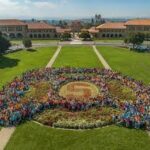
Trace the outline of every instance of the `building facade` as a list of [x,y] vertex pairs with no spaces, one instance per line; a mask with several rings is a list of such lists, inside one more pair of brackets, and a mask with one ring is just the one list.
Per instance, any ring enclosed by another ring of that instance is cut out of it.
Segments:
[[55,39],[57,38],[57,34],[56,29],[55,27],[48,24],[44,22],[30,22],[32,23],[27,23],[28,29],[28,34],[27,32],[28,37],[30,37],[32,39]]
[[99,32],[98,33],[98,37],[101,38],[124,38],[126,35],[126,27],[124,23],[120,23],[116,22],[118,23],[106,23],[101,25],[96,28]]
[[139,32],[144,34],[150,37],[150,19],[142,19],[140,20],[131,20],[125,23],[127,35],[131,34],[132,33],[138,33],[136,32],[140,33]]
[[3,36],[7,37],[8,38],[22,38],[26,36],[27,36],[28,31],[28,27],[27,24],[26,24],[23,22],[18,20],[12,19],[10,20],[0,20],[0,32],[2,32]]
[[44,22],[26,22],[28,23],[19,20],[13,19],[9,19],[5,20],[0,20],[0,32],[2,32],[3,36],[4,36],[10,39],[18,39],[26,37],[28,37],[32,39],[56,39],[60,37],[60,35],[66,32],[71,32],[71,29],[63,29],[59,27],[59,28],[48,24]]
[[[100,25],[94,29],[94,26],[93,28],[94,30],[89,29],[89,31],[93,37],[94,34],[92,33],[95,32],[97,37],[98,38],[104,38],[102,39],[106,38],[108,39],[117,38],[126,38],[124,37],[131,35],[129,34],[137,33],[141,33],[145,34],[145,36],[150,38],[150,19],[138,19],[134,20],[130,20],[126,22],[117,22],[111,23],[113,22],[107,23],[103,23],[105,24]],[[98,32],[97,34],[96,32],[97,30]]]
[[73,33],[77,33],[75,32],[79,33],[81,31],[82,27],[81,21],[75,20],[77,21],[72,21],[70,25],[70,27]]
[[[71,33],[77,32],[81,32],[82,26],[81,22],[77,21],[73,21],[69,28],[67,29],[63,29],[60,27],[53,26],[48,24],[44,22],[29,22],[27,23],[19,20],[13,19],[9,19],[5,20],[0,20],[0,32],[2,32],[3,36],[4,36],[11,39],[16,38],[21,39],[19,38],[29,37],[33,39],[55,39],[60,37],[63,33],[67,32]],[[148,37],[150,38],[150,19],[138,19],[134,20],[130,20],[126,22],[110,22],[102,24],[96,27],[92,27],[88,30],[87,30],[91,35],[93,37],[103,39],[107,38],[111,39],[115,38],[124,38],[129,35],[133,33],[143,33]]]

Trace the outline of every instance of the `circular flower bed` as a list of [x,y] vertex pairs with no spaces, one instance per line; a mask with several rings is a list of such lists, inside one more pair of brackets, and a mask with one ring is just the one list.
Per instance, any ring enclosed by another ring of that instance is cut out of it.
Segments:
[[87,110],[83,111],[69,111],[66,109],[54,109],[45,111],[41,114],[37,116],[36,116],[35,120],[43,124],[54,127],[60,128],[79,129],[89,129],[106,126],[107,125],[113,124],[114,122],[112,114],[117,116],[117,115],[121,113],[121,111],[117,109],[115,109],[108,107],[98,107],[96,108],[91,108]]
[[150,129],[150,87],[145,87],[142,83],[130,78],[126,76],[123,76],[119,73],[108,70],[93,69],[57,68],[49,68],[45,69],[35,70],[29,71],[23,74],[21,78],[16,78],[10,83],[4,87],[0,93],[0,125],[4,126],[8,126],[17,125],[26,120],[34,119],[44,124],[55,127],[65,128],[82,129],[93,128],[102,126],[114,123],[134,128],[143,128]]

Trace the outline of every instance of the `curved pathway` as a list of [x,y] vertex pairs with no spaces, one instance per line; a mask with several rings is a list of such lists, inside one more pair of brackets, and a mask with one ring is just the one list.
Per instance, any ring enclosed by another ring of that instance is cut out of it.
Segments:
[[4,150],[5,147],[11,137],[14,132],[16,128],[14,127],[10,127],[12,128],[2,128],[0,132],[0,150]]

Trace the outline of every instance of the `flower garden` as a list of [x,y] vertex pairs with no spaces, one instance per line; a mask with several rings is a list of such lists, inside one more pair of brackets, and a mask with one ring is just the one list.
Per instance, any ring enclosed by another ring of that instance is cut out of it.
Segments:
[[80,68],[79,69],[73,68],[46,68],[48,69],[32,70],[27,72],[23,74],[21,78],[16,78],[10,83],[5,86],[0,93],[0,125],[5,126],[14,126],[22,123],[27,120],[35,120],[45,125],[58,128],[79,129],[90,129],[104,126],[114,124],[116,124],[127,127],[140,129],[141,128],[149,130],[150,128],[150,87],[146,87],[145,85],[140,82],[130,78],[131,77],[124,76],[119,73],[108,70]]

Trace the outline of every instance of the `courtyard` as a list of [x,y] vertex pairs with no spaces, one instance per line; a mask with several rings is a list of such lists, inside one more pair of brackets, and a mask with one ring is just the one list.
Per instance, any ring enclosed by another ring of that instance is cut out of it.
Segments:
[[[66,150],[83,149],[110,149],[114,150],[119,149],[126,150],[126,149],[130,150],[134,147],[135,150],[148,150],[150,145],[150,137],[147,132],[143,130],[131,129],[126,128],[113,125],[103,127],[91,130],[79,130],[57,129],[49,127],[34,121],[28,121],[16,127],[16,129],[5,148],[7,150],[12,149],[16,150],[37,149],[53,149],[57,150],[62,149]],[[29,51],[25,50],[1,56],[0,60],[3,62],[0,67],[0,78],[1,88],[8,82],[12,81],[13,78],[22,74],[22,73],[32,69],[44,68],[55,54],[57,47],[51,46],[52,47],[38,48],[33,49],[35,50]],[[144,54],[140,53],[132,52],[127,49],[118,47],[104,46],[97,46],[98,51],[103,56],[105,60],[114,71],[118,71],[135,79],[140,80],[146,84],[146,85],[150,83],[149,76],[149,69],[150,65],[149,61],[149,54],[145,53]],[[56,59],[52,65],[52,67],[61,68],[67,67],[82,68],[96,68],[103,69],[104,67],[96,54],[93,49],[92,45],[69,45],[67,46],[62,46],[61,50]]]

